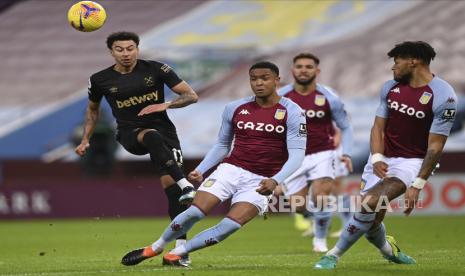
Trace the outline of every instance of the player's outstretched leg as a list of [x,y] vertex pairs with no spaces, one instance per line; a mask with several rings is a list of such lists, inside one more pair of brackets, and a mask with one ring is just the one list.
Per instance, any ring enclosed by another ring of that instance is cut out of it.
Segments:
[[[174,183],[170,176],[162,176],[162,185],[164,180],[165,182],[172,184],[164,189],[168,200],[168,212],[171,219],[172,220],[178,215],[184,211],[188,208],[186,205],[180,203],[179,200],[182,194],[182,191],[179,186]],[[185,244],[187,239],[186,234],[179,236],[176,240],[176,247]],[[190,257],[187,255],[180,261],[187,266],[191,264]]]
[[183,256],[191,252],[210,246],[214,245],[220,242],[241,228],[241,224],[227,217],[221,221],[221,222],[214,226],[196,235],[183,246],[179,246],[174,249],[168,253],[164,255],[163,260],[163,265],[171,265],[178,266],[182,265],[180,262]]
[[179,186],[182,190],[182,194],[179,200],[182,204],[187,204],[191,203],[195,196],[195,190],[192,184],[186,179],[173,154],[166,145],[162,135],[158,131],[152,130],[147,130],[140,133],[139,135],[143,135],[142,138],[142,142],[149,151],[151,160],[155,163],[159,163],[162,164],[162,168],[170,175]]
[[350,210],[350,197],[348,194],[338,195],[338,200],[341,199],[342,201],[340,204],[338,201],[338,206],[342,206],[344,209],[344,211],[339,211],[338,213],[341,220],[341,225],[342,223],[341,229],[338,230],[330,234],[330,237],[335,238],[339,238],[341,235],[346,224],[353,214]]
[[126,254],[122,259],[121,263],[128,266],[137,264],[149,258],[159,255],[164,249],[166,245],[178,237],[185,234],[186,232],[190,230],[195,223],[202,219],[205,215],[200,209],[193,205],[186,210],[175,218],[173,220],[165,230],[161,237],[155,242],[150,246],[143,248],[134,250]]
[[332,216],[332,212],[327,211],[328,201],[334,182],[332,178],[328,177],[324,177],[313,180],[312,185],[312,197],[313,201],[316,206],[314,214],[314,227],[313,250],[315,252],[328,252],[327,244],[327,240],[328,232]]

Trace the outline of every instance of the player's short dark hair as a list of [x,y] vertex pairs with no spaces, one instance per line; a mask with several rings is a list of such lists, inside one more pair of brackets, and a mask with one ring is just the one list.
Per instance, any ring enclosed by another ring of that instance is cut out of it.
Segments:
[[394,48],[390,50],[387,54],[390,58],[413,58],[418,59],[422,61],[426,64],[429,65],[436,55],[435,51],[433,47],[427,43],[422,41],[406,41],[399,44],[396,44]]
[[111,49],[114,42],[117,41],[126,41],[131,40],[135,42],[136,46],[140,45],[139,44],[140,39],[138,35],[136,33],[132,32],[120,31],[122,32],[115,32],[111,34],[107,37],[106,43],[108,48]]
[[249,70],[249,74],[252,70],[257,69],[269,69],[273,72],[278,76],[279,76],[279,69],[274,63],[267,61],[261,61],[252,65]]
[[312,53],[304,52],[305,53],[300,53],[293,58],[293,63],[300,59],[311,59],[316,63],[314,64],[319,65],[320,61],[318,57]]

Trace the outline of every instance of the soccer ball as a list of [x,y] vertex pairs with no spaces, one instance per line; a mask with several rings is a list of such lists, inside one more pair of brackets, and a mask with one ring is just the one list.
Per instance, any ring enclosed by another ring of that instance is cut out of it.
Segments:
[[81,1],[73,5],[72,5],[68,12],[68,20],[71,26],[75,29],[82,32],[91,32],[97,30],[102,27],[106,20],[106,13],[103,7],[99,4],[95,2],[91,1]]

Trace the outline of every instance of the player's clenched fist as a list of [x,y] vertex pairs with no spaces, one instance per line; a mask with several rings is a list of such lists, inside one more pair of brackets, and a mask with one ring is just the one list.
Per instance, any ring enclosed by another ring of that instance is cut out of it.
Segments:
[[379,161],[373,164],[373,170],[376,176],[377,176],[380,178],[385,178],[388,170],[388,166],[385,162],[381,161]]
[[266,178],[268,179],[263,179],[260,183],[260,187],[255,191],[262,195],[271,195],[278,184],[275,179],[270,178]]
[[80,142],[82,143],[75,148],[75,152],[80,156],[83,156],[84,155],[86,151],[90,146],[89,142]]
[[191,182],[197,183],[201,183],[203,181],[203,177],[201,173],[199,171],[195,170],[194,170],[188,174],[188,180]]

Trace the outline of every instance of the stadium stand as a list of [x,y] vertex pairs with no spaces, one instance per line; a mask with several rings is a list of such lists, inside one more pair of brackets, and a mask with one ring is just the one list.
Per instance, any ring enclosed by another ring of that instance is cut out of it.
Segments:
[[101,30],[91,33],[82,33],[72,30],[66,20],[66,12],[72,3],[68,1],[23,1],[12,6],[0,15],[0,37],[9,39],[2,39],[0,73],[1,109],[0,122],[2,126],[10,122],[16,117],[23,116],[32,110],[42,107],[74,94],[86,85],[90,72],[94,72],[111,63],[113,59],[106,53],[105,39],[109,32],[121,30],[128,30],[143,33],[178,16],[187,12],[206,1],[201,0],[145,1],[99,1],[105,8],[109,15],[106,24]]
[[[138,2],[100,1],[111,15],[102,31],[86,34],[73,31],[59,18],[51,18],[38,13],[37,19],[19,20],[46,6],[52,11],[67,10],[67,3],[48,1],[27,1],[16,5],[0,16],[0,25],[9,27],[0,29],[0,34],[10,38],[0,52],[5,61],[0,67],[1,92],[5,99],[1,104],[0,121],[10,122],[12,114],[23,118],[29,108],[38,112],[55,99],[75,95],[69,102],[85,101],[85,94],[80,90],[90,74],[111,61],[102,46],[105,36],[113,30],[130,29],[142,34],[141,52],[143,56],[170,61],[183,78],[196,80],[215,73],[215,77],[206,82],[194,83],[201,96],[199,103],[184,110],[173,111],[170,115],[178,126],[186,157],[198,158],[204,154],[215,140],[219,117],[225,102],[250,94],[247,72],[249,66],[256,59],[269,59],[280,65],[283,84],[292,81],[288,68],[294,55],[301,51],[310,51],[320,55],[322,72],[320,81],[335,88],[345,100],[354,122],[358,150],[366,153],[366,142],[377,102],[377,94],[382,83],[391,77],[391,63],[385,54],[394,44],[402,41],[419,39],[428,41],[437,49],[438,55],[432,66],[434,71],[459,89],[465,87],[459,69],[465,60],[465,26],[459,21],[465,10],[465,1],[369,1],[353,2],[345,1],[297,2],[292,5],[283,5],[279,2],[267,1],[212,1],[199,5],[205,1],[144,1]],[[60,145],[64,139],[55,139],[35,151],[34,156]],[[453,149],[463,149],[459,138]],[[293,17],[302,10],[309,11],[303,16]],[[119,152],[118,157],[125,158],[124,152]],[[48,64],[43,64],[43,59],[48,59]],[[69,108],[78,113],[79,108]],[[57,113],[68,117],[64,111]],[[68,124],[75,124],[71,119]]]

